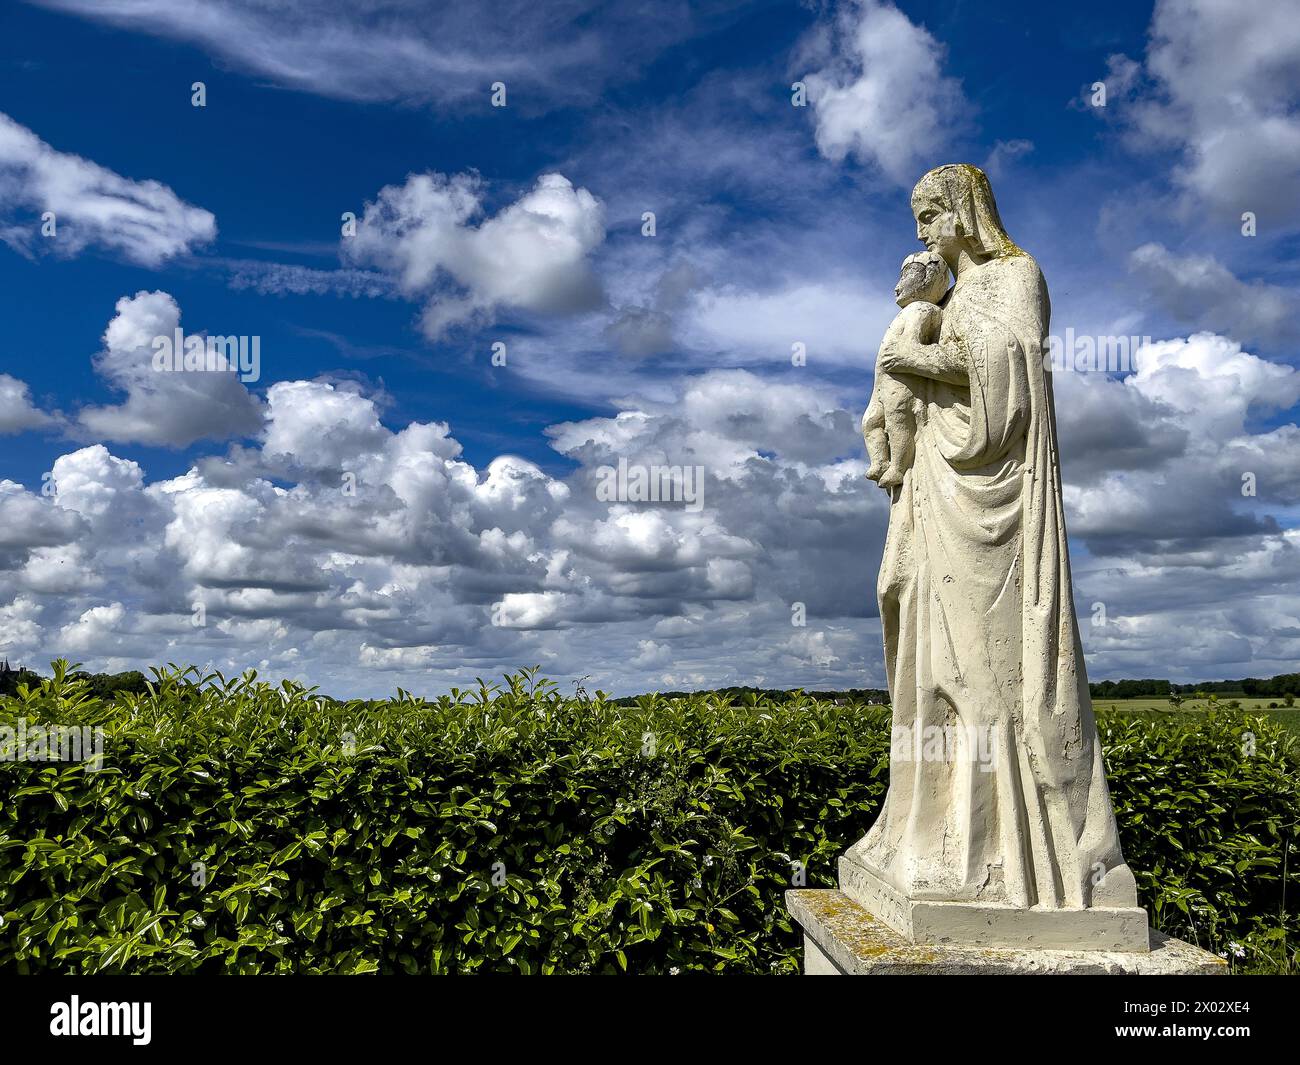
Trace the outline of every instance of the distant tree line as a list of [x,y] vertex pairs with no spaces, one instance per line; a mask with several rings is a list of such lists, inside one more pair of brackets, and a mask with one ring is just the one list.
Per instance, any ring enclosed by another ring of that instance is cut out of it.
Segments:
[[1092,698],[1168,697],[1178,686],[1172,685],[1168,679],[1127,679],[1118,681],[1108,680],[1088,684]]
[[18,686],[25,683],[30,686],[39,683],[41,677],[33,671],[23,668],[13,671],[7,661],[0,662],[0,696],[10,696],[16,694]]
[[[721,696],[736,704],[749,696],[778,703],[788,702],[800,694],[822,700],[844,702],[858,702],[878,705],[890,703],[887,690],[879,689],[819,690],[793,689],[768,689],[740,686],[690,692],[684,691],[667,691],[653,693],[670,699],[702,694]],[[631,705],[637,697],[624,697],[613,701],[617,705]]]
[[[1265,679],[1251,678],[1182,684],[1177,684],[1165,679],[1140,679],[1108,680],[1088,684],[1093,699],[1166,698],[1173,696],[1203,694],[1227,694],[1260,698],[1300,695],[1300,674],[1292,673]],[[788,701],[799,693],[821,699],[844,702],[861,702],[875,704],[889,704],[889,693],[882,689],[854,689],[834,691],[764,689],[749,687],[727,687],[697,692],[671,691],[656,693],[667,698],[678,698],[696,694],[706,694],[726,697],[737,703],[749,694],[777,702]],[[632,703],[636,697],[626,697],[614,701],[622,706]]]
[[1268,679],[1247,678],[1241,681],[1243,694],[1254,697],[1283,696],[1289,694],[1300,695],[1300,673],[1291,673],[1278,675]]
[[[1166,679],[1143,679],[1107,680],[1088,684],[1093,699],[1167,698],[1173,695],[1228,694],[1259,698],[1300,695],[1300,673],[1287,673],[1264,679],[1250,678],[1182,684],[1175,684]],[[670,691],[657,693],[667,698],[679,698],[694,694],[711,694],[725,697],[734,702],[740,702],[748,696],[780,702],[788,701],[798,694],[831,701],[888,704],[890,700],[887,690],[867,688],[839,690],[766,689],[742,686],[714,689],[703,692]],[[110,674],[79,671],[70,676],[85,680],[96,697],[105,698],[120,692],[140,694],[146,690],[147,679],[139,670]],[[20,684],[36,685],[42,676],[26,667],[12,668],[7,661],[0,661],[0,696],[13,696]],[[633,703],[635,697],[626,697],[614,701],[621,706]]]
[[[131,671],[114,674],[78,672],[69,674],[70,679],[78,679],[86,681],[92,694],[100,698],[106,698],[121,692],[141,694],[145,691],[147,681],[144,675],[138,671]],[[0,696],[14,696],[20,684],[34,686],[42,681],[42,676],[34,671],[24,668],[13,669],[6,660],[0,663]]]
[[1300,673],[1287,673],[1265,679],[1255,678],[1176,684],[1164,679],[1102,681],[1089,684],[1091,695],[1096,698],[1168,697],[1172,695],[1193,695],[1200,693],[1229,694],[1260,698],[1300,694]]

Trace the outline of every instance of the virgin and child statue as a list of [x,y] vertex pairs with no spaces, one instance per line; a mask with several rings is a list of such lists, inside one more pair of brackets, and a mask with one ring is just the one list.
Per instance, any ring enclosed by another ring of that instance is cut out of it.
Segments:
[[893,742],[888,793],[876,822],[840,861],[841,889],[912,940],[1146,951],[1147,923],[1121,850],[1090,698],[1072,593],[1051,377],[1043,357],[1051,314],[1047,287],[1037,262],[1004,229],[987,176],[973,165],[940,166],[921,177],[910,198],[917,235],[927,250],[908,257],[896,295],[904,306],[879,348],[872,401],[864,418],[872,476],[889,494],[889,524],[877,589],[893,715]]

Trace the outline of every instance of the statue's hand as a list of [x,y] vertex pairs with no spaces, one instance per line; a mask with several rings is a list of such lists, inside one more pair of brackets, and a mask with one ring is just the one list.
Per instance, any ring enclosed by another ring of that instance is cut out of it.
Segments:
[[903,338],[883,345],[878,355],[877,368],[879,372],[912,374],[932,379],[960,384],[966,382],[966,371],[963,362],[954,359],[940,344],[921,344],[913,340]]
[[896,338],[888,341],[881,347],[877,359],[877,372],[892,373],[916,372],[913,368],[915,361],[910,350],[914,344],[902,338]]

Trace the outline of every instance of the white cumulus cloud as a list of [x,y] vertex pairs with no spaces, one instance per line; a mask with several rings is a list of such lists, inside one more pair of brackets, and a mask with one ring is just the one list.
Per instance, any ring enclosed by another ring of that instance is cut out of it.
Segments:
[[52,416],[39,410],[32,404],[28,384],[7,374],[0,373],[0,435],[13,434],[33,429],[43,428],[52,424],[55,420]]
[[930,164],[969,111],[958,81],[943,73],[945,48],[932,34],[885,0],[842,0],[830,21],[817,27],[803,45],[798,57],[815,68],[803,76],[816,125],[816,141],[821,154],[836,162],[852,154],[862,164],[875,167],[896,184],[910,186]]
[[474,319],[488,319],[498,308],[544,313],[563,313],[594,309],[602,303],[602,292],[588,259],[605,238],[604,213],[600,200],[559,174],[543,174],[530,191],[491,217],[483,218],[482,184],[474,175],[412,174],[403,185],[386,186],[365,209],[354,237],[344,238],[344,251],[353,261],[378,268],[392,275],[406,295],[424,301],[423,328],[434,340],[452,327]]
[[103,348],[95,361],[96,370],[113,387],[127,394],[122,404],[84,408],[77,417],[82,430],[104,440],[182,447],[201,439],[223,439],[254,434],[261,426],[260,404],[232,370],[160,370],[155,367],[155,339],[173,337],[180,324],[180,310],[174,298],[163,291],[143,292],[119,299],[103,338]]

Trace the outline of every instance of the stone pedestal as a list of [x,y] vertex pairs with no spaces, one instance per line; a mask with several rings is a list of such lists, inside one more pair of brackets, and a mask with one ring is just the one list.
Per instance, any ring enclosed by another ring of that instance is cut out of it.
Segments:
[[1228,973],[1227,963],[1214,954],[1151,930],[1148,951],[1072,950],[913,943],[876,918],[842,892],[834,889],[797,889],[785,893],[790,913],[804,933],[804,973],[810,975],[1005,975],[1028,974],[1062,975],[1079,974],[1112,975],[1220,975]]
[[1001,904],[917,900],[907,898],[847,854],[840,859],[839,882],[842,892],[911,944],[947,946],[971,945],[1018,950],[1090,950],[1144,952],[1150,949],[1147,914],[1141,907],[1097,907],[1072,909],[1028,910]]

